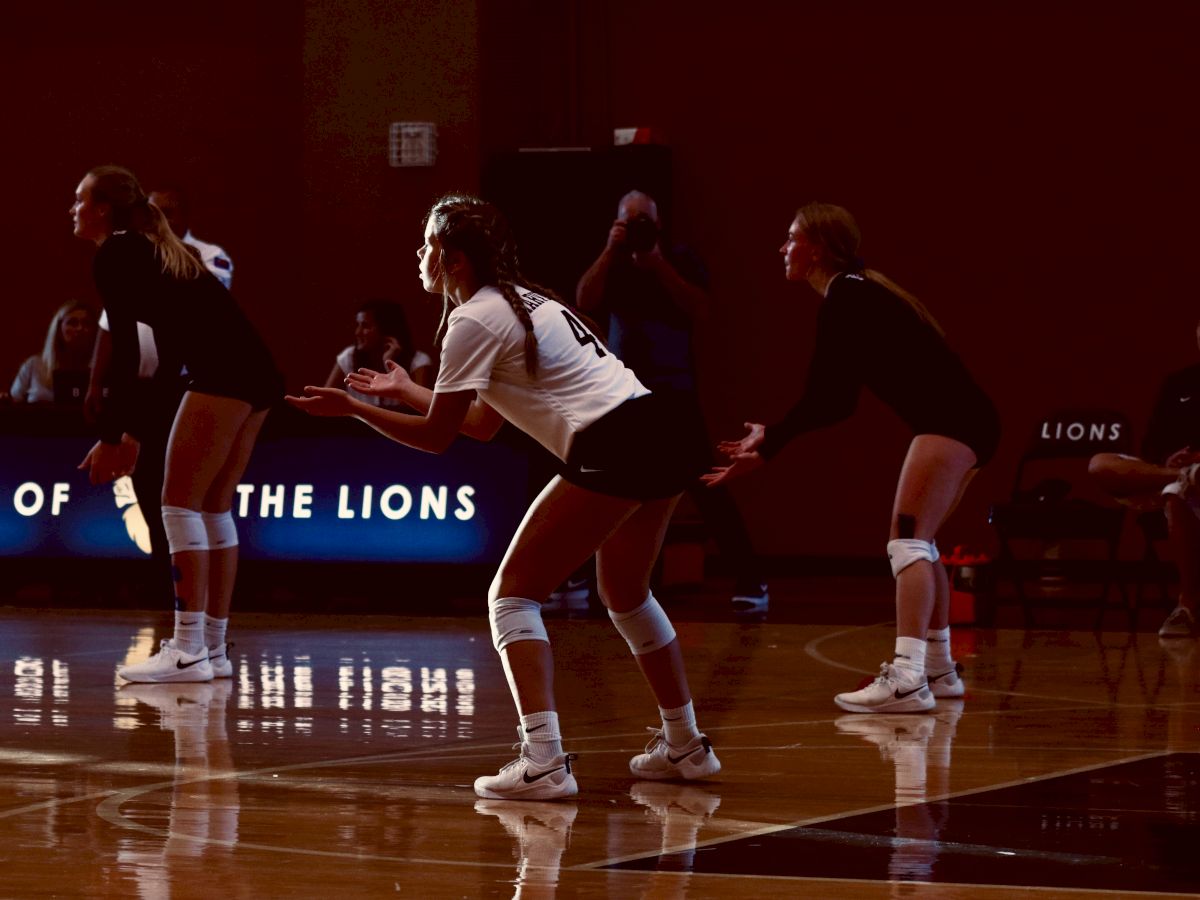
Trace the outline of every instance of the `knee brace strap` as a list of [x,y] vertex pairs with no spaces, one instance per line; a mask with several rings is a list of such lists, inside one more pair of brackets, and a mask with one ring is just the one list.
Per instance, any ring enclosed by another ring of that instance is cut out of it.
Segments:
[[231,510],[219,513],[203,512],[202,517],[206,530],[209,549],[227,549],[238,545],[238,534]]
[[939,557],[934,543],[912,538],[903,538],[889,541],[887,545],[887,551],[892,571],[894,577],[898,576],[907,567],[920,560],[927,560],[934,563]]
[[646,655],[666,646],[675,638],[676,633],[668,617],[651,592],[641,605],[632,610],[624,612],[609,611],[609,615],[617,631],[626,640],[634,656]]
[[182,551],[203,551],[209,549],[207,531],[200,511],[179,507],[164,505],[162,509],[162,518],[170,553],[176,553]]
[[529,599],[512,597],[491,599],[488,604],[490,621],[494,647],[499,652],[512,643],[527,640],[538,640],[549,643],[549,639],[541,615],[541,604]]

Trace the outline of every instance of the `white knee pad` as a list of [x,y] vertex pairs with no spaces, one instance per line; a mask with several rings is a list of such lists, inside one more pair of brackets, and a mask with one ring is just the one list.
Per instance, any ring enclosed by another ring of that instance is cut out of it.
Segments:
[[634,656],[646,655],[666,646],[676,637],[676,633],[669,619],[651,592],[641,606],[632,610],[620,613],[609,610],[609,615],[617,631],[626,640]]
[[894,577],[898,576],[907,567],[920,560],[935,562],[940,558],[934,543],[912,538],[905,539],[895,539],[888,542],[887,551],[892,571]]
[[209,549],[207,530],[200,511],[172,506],[162,505],[162,518],[170,553],[176,553],[182,551],[201,551]]
[[541,615],[541,605],[533,600],[514,597],[502,597],[488,602],[489,615],[494,647],[499,652],[512,643],[528,640],[538,640],[549,643],[549,639]]
[[202,517],[206,531],[209,549],[227,549],[238,545],[238,534],[231,510],[219,513],[203,512]]
[[936,563],[940,561],[940,552],[937,547],[936,540],[929,542],[932,549],[932,562]]

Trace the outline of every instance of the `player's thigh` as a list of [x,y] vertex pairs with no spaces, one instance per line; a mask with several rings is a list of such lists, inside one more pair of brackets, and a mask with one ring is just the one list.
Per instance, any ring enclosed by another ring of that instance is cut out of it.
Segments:
[[516,596],[542,601],[604,542],[613,531],[639,507],[639,501],[594,492],[569,483],[557,475],[533,502],[512,539],[491,586],[490,597]]
[[198,509],[224,466],[230,447],[252,412],[249,403],[231,398],[188,391],[180,404],[167,442],[163,482],[162,503],[167,505]]
[[651,572],[659,554],[679,495],[645,503],[622,523],[603,544],[597,553],[597,588],[602,601],[608,608],[620,612],[635,608],[644,601],[649,591]]

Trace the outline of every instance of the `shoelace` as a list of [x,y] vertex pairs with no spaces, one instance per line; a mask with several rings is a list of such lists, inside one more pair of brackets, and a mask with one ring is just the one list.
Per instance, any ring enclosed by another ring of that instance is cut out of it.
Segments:
[[501,773],[519,764],[526,759],[526,750],[523,742],[518,742],[513,745],[511,749],[520,751],[518,757],[505,765],[499,770]]
[[875,683],[885,683],[892,677],[892,664],[888,662],[883,662],[880,667],[880,674],[875,678]]
[[666,741],[664,731],[660,728],[648,726],[646,728],[652,735],[651,739],[645,748],[645,753],[653,753],[659,743],[669,746]]

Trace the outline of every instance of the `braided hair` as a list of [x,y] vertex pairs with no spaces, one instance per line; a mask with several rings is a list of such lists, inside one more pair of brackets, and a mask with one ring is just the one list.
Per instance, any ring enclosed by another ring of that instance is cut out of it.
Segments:
[[[518,285],[550,299],[559,300],[553,292],[526,279],[520,271],[515,241],[510,227],[500,211],[494,206],[478,198],[468,195],[451,194],[442,197],[433,204],[424,222],[434,222],[433,233],[443,250],[463,253],[480,284],[494,286],[504,296],[526,332],[524,352],[526,370],[532,377],[537,375],[537,341],[529,312],[516,289]],[[443,314],[436,338],[440,342],[446,330],[450,307],[449,296],[444,296]]]

